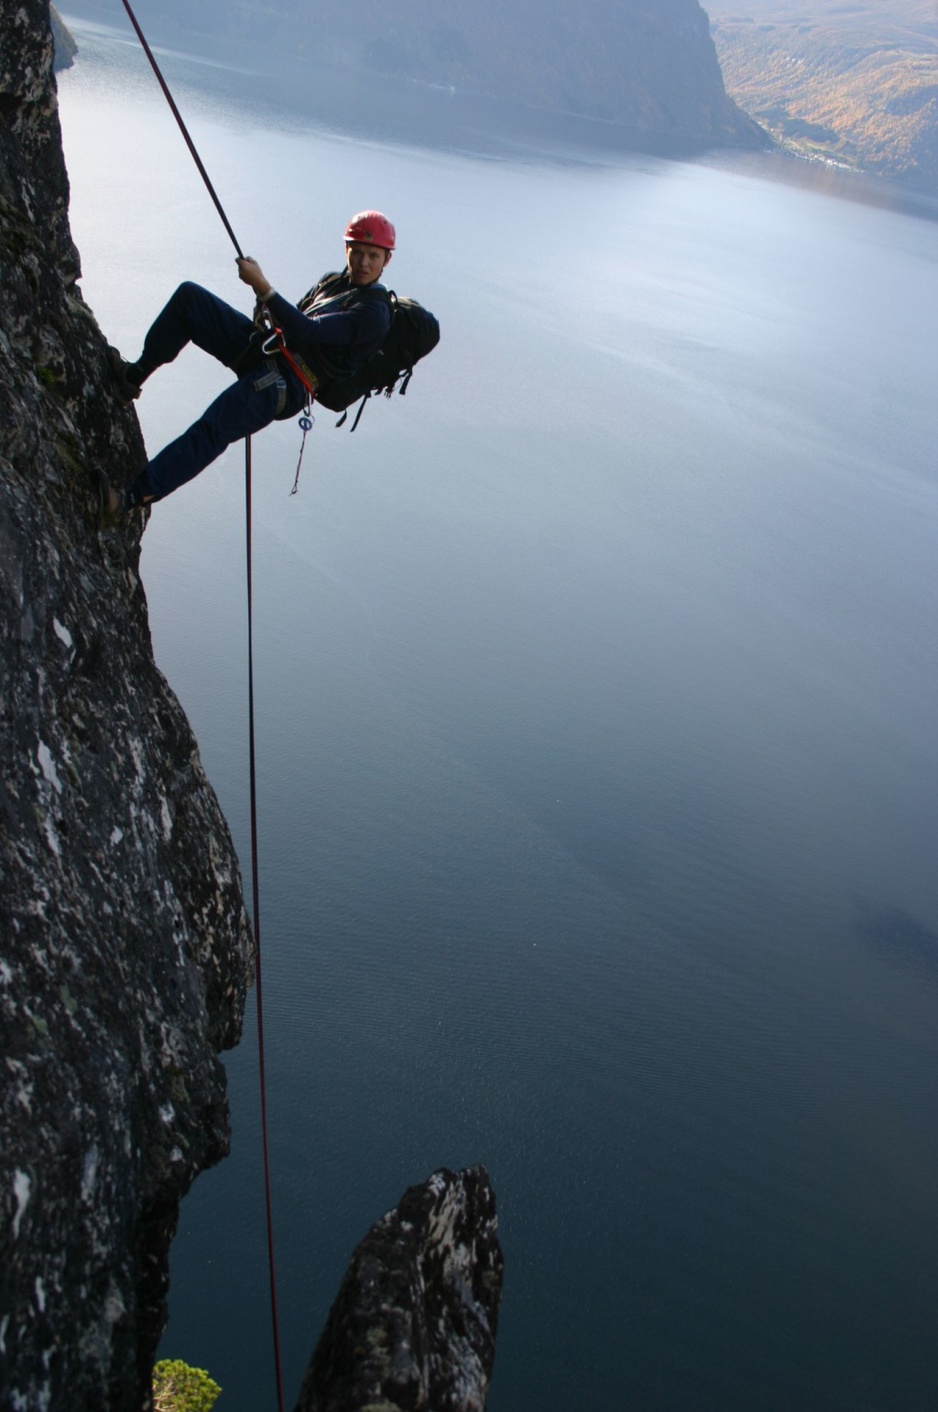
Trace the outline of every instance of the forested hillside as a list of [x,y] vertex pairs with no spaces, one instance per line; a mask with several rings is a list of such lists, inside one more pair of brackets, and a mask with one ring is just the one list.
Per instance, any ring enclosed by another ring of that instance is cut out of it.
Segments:
[[782,142],[802,154],[901,179],[931,190],[938,190],[938,9],[933,0],[857,0],[850,4],[829,0],[716,0],[710,7],[712,29],[728,92],[752,116]]

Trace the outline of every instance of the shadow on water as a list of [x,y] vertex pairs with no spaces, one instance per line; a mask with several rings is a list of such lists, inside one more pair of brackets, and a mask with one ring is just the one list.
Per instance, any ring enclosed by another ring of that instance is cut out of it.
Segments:
[[862,919],[859,925],[859,933],[864,943],[897,968],[929,981],[938,983],[938,932],[930,930],[909,913],[897,908],[877,912],[873,916]]

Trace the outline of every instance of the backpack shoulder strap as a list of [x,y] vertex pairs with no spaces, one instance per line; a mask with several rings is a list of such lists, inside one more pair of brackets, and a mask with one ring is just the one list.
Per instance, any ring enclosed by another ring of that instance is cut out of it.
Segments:
[[335,291],[342,276],[342,272],[332,272],[326,274],[312,287],[306,293],[299,302],[298,306],[302,308],[324,296],[328,297]]
[[354,302],[363,303],[367,302],[388,304],[392,311],[392,316],[397,304],[397,298],[393,291],[388,290],[384,286],[377,284],[351,290],[350,294],[354,296]]
[[379,303],[390,304],[393,312],[396,302],[396,296],[382,286],[348,287],[345,282],[345,272],[336,272],[325,276],[311,289],[303,297],[298,306],[302,312],[308,315],[319,311],[319,306],[333,302],[335,309],[347,309],[367,303]]

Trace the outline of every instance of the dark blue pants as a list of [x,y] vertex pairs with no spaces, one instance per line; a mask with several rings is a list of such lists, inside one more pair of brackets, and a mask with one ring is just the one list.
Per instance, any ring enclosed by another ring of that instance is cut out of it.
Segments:
[[[273,420],[299,414],[306,402],[306,388],[280,359],[270,357],[228,387],[185,432],[156,455],[128,489],[133,502],[163,498],[195,476],[220,455],[227,446],[262,429]],[[230,368],[243,355],[254,328],[252,321],[201,286],[190,282],[182,283],[147,332],[141,361],[156,368],[172,361],[190,341]]]

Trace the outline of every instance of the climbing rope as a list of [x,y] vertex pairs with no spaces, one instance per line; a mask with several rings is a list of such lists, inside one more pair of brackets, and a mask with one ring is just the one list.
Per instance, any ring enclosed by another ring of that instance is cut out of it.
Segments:
[[[252,473],[251,440],[249,436],[245,442],[245,488],[248,672],[250,815],[251,865],[255,951],[255,980],[260,1103],[271,1313],[278,1412],[284,1412],[283,1380],[275,1267],[270,1166],[267,1118],[265,1059],[263,1022],[257,810],[253,660],[252,540]],[[239,257],[243,258],[242,250],[155,58],[128,1],[123,0],[124,7],[213,202]]]
[[124,7],[182,134],[204,183],[239,257],[243,259],[243,253],[228,219],[172,95],[147,41],[128,1],[123,0]]
[[274,1253],[271,1188],[267,1119],[265,1059],[263,1022],[259,870],[258,864],[253,669],[252,518],[252,479],[251,440],[249,436],[245,443],[246,566],[247,598],[249,739],[251,865],[255,948],[255,978],[261,1120],[272,1324],[279,1412],[283,1412],[284,1404]]

